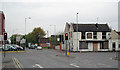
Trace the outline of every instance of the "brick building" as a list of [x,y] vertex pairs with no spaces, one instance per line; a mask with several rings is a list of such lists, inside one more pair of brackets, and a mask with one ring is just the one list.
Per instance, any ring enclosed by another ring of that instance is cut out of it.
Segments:
[[4,11],[0,11],[0,44],[3,44],[3,34],[5,31],[5,16],[3,12]]

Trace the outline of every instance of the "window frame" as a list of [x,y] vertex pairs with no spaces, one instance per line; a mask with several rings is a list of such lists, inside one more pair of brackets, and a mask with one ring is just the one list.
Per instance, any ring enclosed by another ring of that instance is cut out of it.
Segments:
[[[93,40],[93,32],[86,32],[86,39],[89,40]],[[88,34],[90,33],[91,34],[91,38],[88,38]]]
[[[102,32],[102,39],[106,39],[106,35],[107,33],[106,32]],[[105,33],[105,34],[104,35],[104,33]]]
[[86,39],[85,34],[87,32],[81,32],[82,34],[81,35],[81,39]]
[[[97,39],[97,32],[93,32],[93,39]],[[95,35],[95,33],[96,33],[96,34]]]

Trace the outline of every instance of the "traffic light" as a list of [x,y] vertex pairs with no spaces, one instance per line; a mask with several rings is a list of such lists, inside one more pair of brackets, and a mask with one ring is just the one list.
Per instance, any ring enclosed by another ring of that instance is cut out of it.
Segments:
[[4,33],[4,40],[7,40],[7,33]]
[[64,45],[64,40],[62,40],[62,41]]
[[63,35],[59,35],[60,41],[61,42],[62,42],[64,38],[63,39]]
[[68,33],[65,33],[65,40],[68,40]]

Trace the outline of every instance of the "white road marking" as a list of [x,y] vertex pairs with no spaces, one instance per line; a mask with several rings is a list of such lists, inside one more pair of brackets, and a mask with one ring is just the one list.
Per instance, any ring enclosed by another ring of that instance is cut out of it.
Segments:
[[40,68],[43,68],[41,65],[37,64],[34,64]]
[[75,67],[78,68],[80,67],[74,64],[70,64],[70,65]]

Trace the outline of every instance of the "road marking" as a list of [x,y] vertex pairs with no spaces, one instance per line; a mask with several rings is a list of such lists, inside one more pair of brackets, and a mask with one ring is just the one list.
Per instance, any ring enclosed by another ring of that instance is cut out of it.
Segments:
[[[16,52],[25,52],[23,51],[5,51],[5,53],[10,53],[13,52],[11,53]],[[4,51],[0,52],[0,53],[4,53]]]
[[14,57],[13,60],[17,65],[20,70],[24,70],[23,67],[20,63],[17,58]]
[[78,68],[79,68],[79,66],[74,64],[70,64],[70,65],[75,67]]
[[108,59],[113,60],[113,58],[111,57]]
[[37,64],[34,64],[40,68],[43,68],[41,65]]

